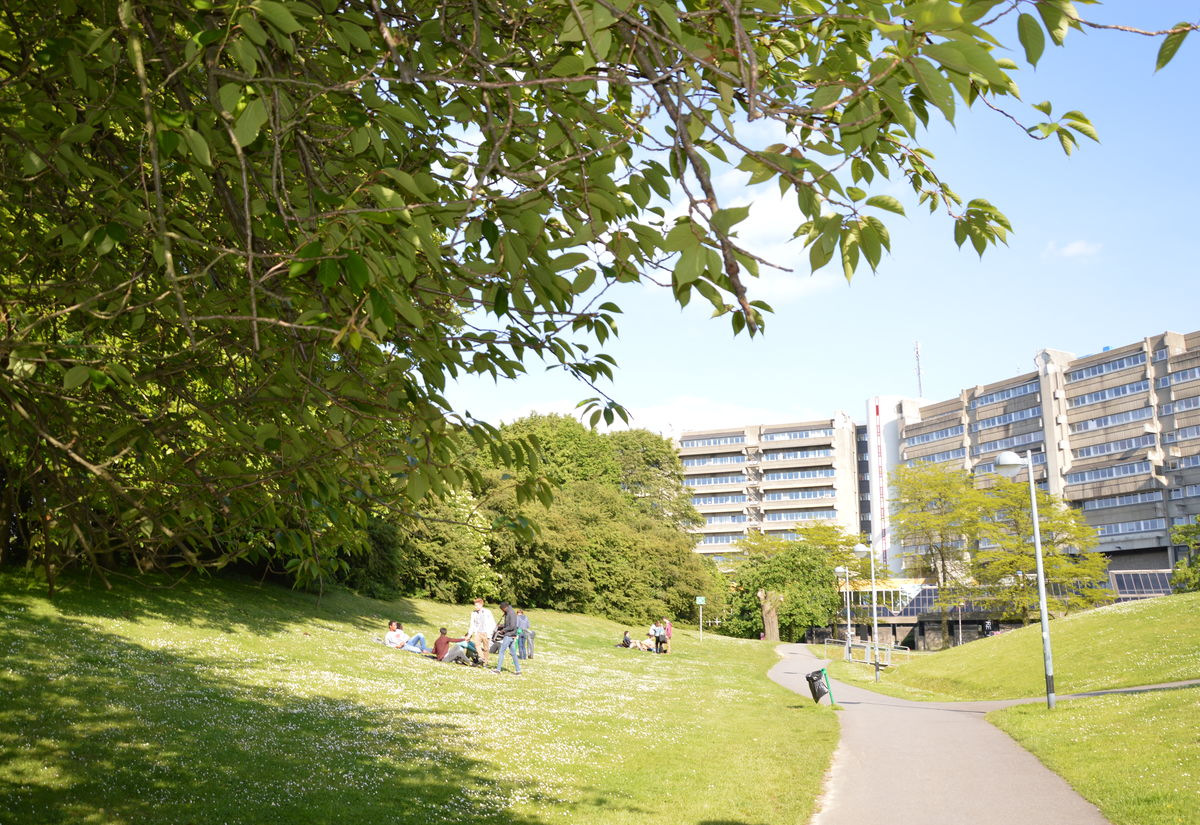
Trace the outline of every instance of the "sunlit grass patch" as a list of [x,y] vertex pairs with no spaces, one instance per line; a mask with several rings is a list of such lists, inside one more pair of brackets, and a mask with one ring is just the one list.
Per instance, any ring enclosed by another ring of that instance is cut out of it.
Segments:
[[1052,713],[1039,705],[1020,706],[989,714],[989,719],[1016,739],[1097,806],[1116,825],[1191,825],[1200,821],[1200,736],[1196,720],[1200,707],[1200,687],[1138,694],[1118,694],[1061,702]]
[[670,657],[613,648],[624,627],[592,618],[532,610],[539,648],[521,677],[447,665],[377,645],[387,619],[395,617],[432,638],[443,623],[455,636],[465,628],[469,608],[418,601],[382,603],[333,592],[323,598],[244,582],[218,581],[156,589],[131,584],[108,594],[76,585],[52,603],[13,576],[0,576],[0,695],[0,806],[6,823],[437,823],[544,823],[804,822],[836,741],[836,721],[827,707],[814,707],[764,678],[776,658],[769,645],[679,630]]
[[[1200,592],[1122,603],[1052,620],[1050,628],[1057,693],[1066,694],[1200,678]],[[879,691],[908,698],[938,700],[975,700],[1031,697],[1043,694],[1045,686],[1040,628],[1036,622],[1028,627],[915,659],[883,672]],[[875,689],[870,666],[836,662],[829,669],[834,678],[857,682]]]

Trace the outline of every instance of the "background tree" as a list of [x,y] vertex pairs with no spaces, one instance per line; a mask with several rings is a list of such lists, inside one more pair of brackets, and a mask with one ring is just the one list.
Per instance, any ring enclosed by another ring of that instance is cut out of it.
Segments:
[[916,463],[910,466],[898,466],[890,480],[895,494],[893,522],[896,537],[902,543],[905,570],[911,575],[932,579],[939,589],[935,604],[940,615],[943,641],[949,639],[949,609],[963,600],[970,575],[970,551],[977,545],[983,523],[989,512],[989,503],[985,492],[976,488],[972,476],[964,470],[933,463]]
[[748,555],[729,576],[735,583],[727,619],[721,627],[729,634],[756,638],[761,632],[768,641],[801,641],[810,627],[825,625],[837,616],[842,600],[834,570],[841,565],[857,565],[852,549],[859,539],[835,526],[822,525],[804,529],[795,540],[755,533],[738,542]]
[[1186,558],[1178,560],[1175,566],[1172,579],[1172,587],[1178,592],[1191,592],[1200,591],[1200,552],[1196,552],[1200,547],[1200,516],[1193,524],[1181,525],[1172,530],[1172,543],[1187,546],[1190,551]]
[[[918,139],[931,117],[953,121],[958,104],[1019,107],[1014,64],[1003,54],[1015,20],[1026,63],[1087,24],[1068,0],[900,0],[713,5],[687,0],[476,2],[445,0],[78,0],[56,3],[12,0],[0,23],[0,416],[0,470],[11,527],[5,541],[53,575],[62,565],[221,566],[256,551],[303,583],[343,571],[370,515],[383,506],[412,517],[426,499],[484,483],[461,457],[464,443],[489,453],[492,463],[531,467],[536,452],[446,402],[448,379],[466,373],[512,378],[536,360],[592,384],[611,376],[614,363],[600,348],[616,331],[616,288],[647,278],[668,284],[680,305],[702,297],[738,331],[759,332],[766,309],[747,289],[763,263],[735,237],[748,208],[721,204],[710,165],[729,162],[754,183],[774,180],[797,199],[811,268],[836,260],[847,274],[877,266],[890,241],[881,216],[904,211],[889,189],[904,180],[920,203],[946,215],[955,241],[982,250],[1006,237],[1008,221],[988,200],[960,197],[938,174]],[[1078,111],[1054,119],[1046,105],[1028,110],[1030,134],[1072,147],[1093,128]],[[624,414],[611,400],[596,394],[583,405],[596,421]],[[514,492],[522,504],[550,491],[537,477],[524,474]],[[1159,65],[1169,60],[1192,25],[1165,34]],[[666,217],[673,182],[685,196],[681,215]]]
[[[986,490],[989,516],[981,526],[981,535],[987,539],[987,545],[971,554],[971,572],[977,587],[968,596],[973,603],[998,612],[1005,618],[1027,624],[1038,608],[1035,553],[1028,484],[997,477],[992,487]],[[1067,613],[1108,603],[1114,597],[1107,578],[1108,558],[1101,553],[1091,552],[1098,542],[1095,529],[1088,524],[1080,511],[1071,508],[1056,496],[1038,489],[1037,496],[1048,610],[1053,613]]]

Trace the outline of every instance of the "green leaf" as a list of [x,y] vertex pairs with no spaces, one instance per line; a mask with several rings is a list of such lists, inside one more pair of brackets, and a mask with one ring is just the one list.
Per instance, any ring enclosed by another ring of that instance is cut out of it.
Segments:
[[1176,24],[1174,28],[1183,30],[1174,32],[1166,36],[1161,45],[1156,57],[1155,72],[1159,71],[1169,63],[1175,55],[1189,32],[1191,24],[1185,21]]
[[1018,17],[1018,33],[1020,41],[1025,51],[1026,58],[1030,65],[1035,66],[1043,53],[1045,45],[1045,39],[1041,28],[1036,19],[1031,14],[1023,13]]
[[877,195],[866,200],[865,205],[878,208],[904,216],[905,212],[901,203],[895,197],[884,195]]
[[265,102],[260,98],[254,98],[239,115],[233,128],[235,138],[239,146],[245,147],[251,144],[257,137],[262,127],[267,121],[268,117]]
[[78,387],[89,379],[91,370],[88,366],[82,364],[78,364],[66,372],[63,382],[63,386],[65,390],[72,390]]
[[955,108],[954,93],[949,81],[930,63],[922,58],[917,57],[912,59],[912,65],[918,85],[928,100],[936,106],[944,114],[948,121],[953,122]]
[[851,200],[855,202],[863,200],[866,197],[867,193],[859,187],[849,186],[846,191]]
[[1068,127],[1099,143],[1098,133],[1089,121],[1085,120],[1067,119],[1066,123]]
[[720,233],[727,234],[732,227],[741,222],[747,218],[750,210],[749,206],[735,207],[717,210],[713,215],[710,221],[710,225]]
[[1055,45],[1062,45],[1070,26],[1070,19],[1063,7],[1069,7],[1073,10],[1070,3],[1059,0],[1043,0],[1035,5],[1047,31]]
[[267,19],[272,25],[287,36],[303,28],[296,20],[288,8],[282,3],[271,0],[256,0],[255,6],[263,17]]
[[362,255],[355,251],[351,251],[347,255],[345,262],[345,270],[347,278],[347,282],[353,291],[357,294],[362,292],[370,281],[369,269]]
[[1044,101],[1037,104],[1033,104],[1033,108],[1037,109],[1047,116],[1051,116],[1052,110],[1052,105],[1050,101]]
[[203,166],[211,168],[212,166],[210,150],[208,145],[202,134],[193,129],[185,127],[182,131],[184,141],[191,155]]

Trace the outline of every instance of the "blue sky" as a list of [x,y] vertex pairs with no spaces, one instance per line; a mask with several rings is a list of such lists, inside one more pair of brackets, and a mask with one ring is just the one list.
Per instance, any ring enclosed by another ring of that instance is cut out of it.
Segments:
[[[866,269],[847,285],[837,265],[809,276],[806,250],[790,238],[798,219],[766,189],[751,193],[733,173],[721,179],[726,205],[754,202],[751,218],[739,226],[742,242],[796,272],[763,278],[749,290],[775,307],[763,336],[732,336],[727,319],[711,319],[702,305],[679,309],[665,290],[636,285],[610,294],[624,310],[619,341],[607,347],[619,364],[616,380],[603,389],[631,410],[634,425],[675,436],[680,430],[813,419],[843,409],[861,420],[867,397],[880,394],[917,395],[914,342],[921,342],[924,397],[936,401],[956,396],[960,389],[1032,370],[1035,351],[1047,347],[1084,355],[1161,332],[1200,330],[1200,157],[1200,34],[1193,34],[1169,66],[1154,73],[1158,41],[1123,32],[1070,32],[1065,50],[1048,47],[1036,70],[1024,68],[1015,74],[1025,105],[1051,99],[1056,113],[1081,109],[1100,132],[1101,144],[1087,141],[1068,159],[1055,141],[1031,141],[1019,128],[987,109],[960,107],[955,126],[937,125],[922,143],[936,154],[939,172],[963,198],[985,197],[1005,212],[1015,228],[1008,245],[992,248],[982,257],[953,245],[950,222],[915,208],[902,187],[891,192],[906,203],[908,218],[887,215],[893,249],[874,276]],[[463,381],[447,393],[455,406],[492,421],[508,421],[530,412],[569,412],[589,389],[534,365],[530,375],[513,382]],[[1079,6],[1087,18],[1162,30],[1181,20],[1200,21],[1200,0],[1115,0],[1100,7]],[[1018,102],[1014,110],[1030,123],[1036,114]]]

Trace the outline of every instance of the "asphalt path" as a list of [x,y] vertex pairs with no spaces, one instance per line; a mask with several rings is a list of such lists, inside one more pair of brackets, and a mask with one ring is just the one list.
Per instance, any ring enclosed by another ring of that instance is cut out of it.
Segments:
[[[916,702],[891,697],[834,681],[833,693],[840,710],[841,737],[813,825],[1008,825],[1112,825],[1098,809],[1004,733],[983,719],[990,711],[1033,700],[950,703]],[[788,644],[777,648],[783,659],[768,674],[772,680],[807,697],[811,697],[804,676],[825,664],[802,645]]]

